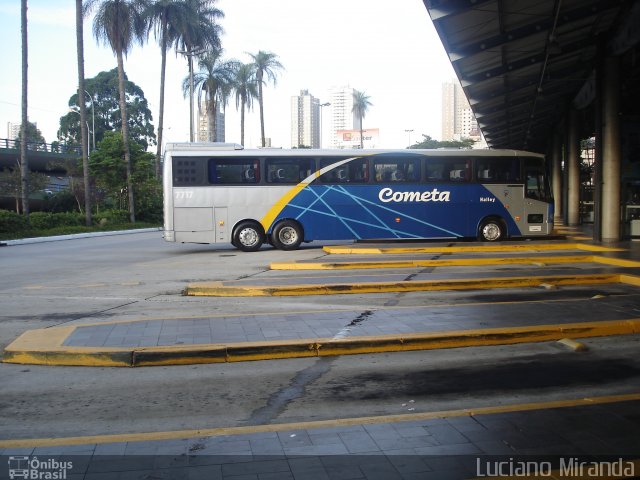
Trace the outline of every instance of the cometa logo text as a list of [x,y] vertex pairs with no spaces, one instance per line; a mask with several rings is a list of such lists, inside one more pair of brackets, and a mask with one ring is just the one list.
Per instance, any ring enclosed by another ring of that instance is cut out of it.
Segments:
[[385,203],[392,202],[450,202],[450,191],[440,191],[436,188],[430,191],[417,191],[413,192],[405,191],[394,191],[390,188],[383,188],[379,193],[379,200]]

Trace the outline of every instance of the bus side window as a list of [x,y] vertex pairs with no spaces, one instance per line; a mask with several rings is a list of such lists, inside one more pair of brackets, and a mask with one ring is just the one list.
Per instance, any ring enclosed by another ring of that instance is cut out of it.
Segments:
[[431,158],[427,158],[426,163],[426,177],[427,181],[440,181],[445,180],[444,173],[445,166],[443,162],[439,159]]
[[451,182],[461,183],[470,181],[471,177],[471,160],[458,159],[452,158],[443,159],[445,164],[444,170],[447,172],[446,179]]

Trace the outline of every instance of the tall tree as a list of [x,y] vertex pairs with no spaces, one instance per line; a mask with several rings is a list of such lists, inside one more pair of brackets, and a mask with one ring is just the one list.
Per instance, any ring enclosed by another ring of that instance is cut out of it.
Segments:
[[[27,139],[28,107],[28,46],[27,23],[27,0],[21,0],[21,19],[22,63],[22,97],[21,114],[22,118],[21,125],[21,137]],[[22,196],[22,205],[23,213],[27,218],[29,215],[29,169],[27,151],[27,141],[20,142],[20,163]]]
[[28,150],[38,150],[46,141],[40,130],[38,129],[36,124],[29,121],[27,121],[24,129],[21,127],[20,131],[16,140],[21,143],[22,139],[26,137],[26,142]]
[[149,5],[145,13],[145,20],[148,26],[149,30],[154,30],[156,39],[159,39],[161,52],[161,65],[160,92],[157,143],[157,150],[155,164],[155,171],[156,177],[160,177],[160,166],[162,151],[163,121],[164,117],[165,80],[166,72],[166,55],[168,48],[170,48],[179,36],[180,29],[189,21],[189,12],[187,3],[182,0],[157,0]]
[[440,141],[434,139],[428,135],[422,134],[423,138],[420,142],[417,142],[409,147],[409,149],[432,149],[447,148],[470,149],[472,148],[475,141],[468,138],[464,138],[459,141],[452,140],[448,141]]
[[88,6],[98,3],[98,10],[94,19],[93,30],[97,41],[109,45],[117,58],[121,118],[122,122],[122,131],[125,161],[127,172],[127,181],[130,221],[135,223],[135,210],[133,185],[132,180],[132,167],[129,144],[129,133],[126,109],[125,78],[123,57],[131,50],[134,40],[144,40],[146,31],[142,13],[146,3],[142,0],[88,0]]
[[369,107],[373,105],[370,101],[370,98],[364,91],[354,90],[353,95],[353,103],[352,112],[357,115],[359,119],[360,135],[360,148],[363,149],[363,120],[369,108]]
[[[201,58],[198,63],[199,67],[202,71],[195,73],[193,77],[194,86],[197,91],[198,105],[204,100],[208,121],[208,141],[218,141],[217,130],[217,113],[218,109],[227,103],[228,96],[234,76],[234,72],[237,68],[238,62],[234,60],[222,60],[222,49],[214,49]],[[183,90],[185,94],[189,91],[190,85],[190,77],[188,76],[183,83]]]
[[249,64],[239,64],[235,71],[233,86],[235,93],[236,105],[236,109],[240,108],[241,116],[241,144],[244,145],[245,110],[251,110],[254,98],[257,98],[257,86],[254,68]]
[[88,141],[86,103],[84,99],[85,93],[84,62],[84,55],[83,26],[84,16],[82,0],[76,0],[76,29],[77,51],[78,79],[78,91],[79,97],[83,100],[78,102],[80,110],[80,127],[82,143],[82,157],[84,189],[85,222],[87,226],[91,226],[92,220],[90,186],[90,176],[88,162]]
[[261,141],[262,147],[266,147],[264,125],[264,105],[263,86],[267,80],[271,81],[275,87],[278,71],[285,68],[278,60],[277,55],[271,52],[266,52],[262,50],[255,54],[249,54],[253,60],[253,66],[258,87],[258,96],[261,131]]
[[220,37],[222,33],[221,26],[215,23],[217,19],[225,17],[223,12],[214,6],[215,0],[184,0],[187,7],[186,21],[181,23],[175,43],[176,51],[184,55],[187,59],[189,71],[189,79],[190,118],[189,122],[190,130],[190,141],[194,142],[194,91],[193,64],[194,58],[205,53],[208,48],[221,48]]
[[[93,78],[86,79],[85,84],[87,91],[92,93],[95,118],[95,139],[98,144],[103,139],[105,132],[116,129],[120,130],[122,125],[119,102],[119,84],[117,67],[110,71],[101,72]],[[150,145],[155,145],[155,137],[151,111],[142,89],[132,81],[128,80],[125,73],[125,85],[129,138],[142,145],[146,151]],[[60,118],[60,126],[58,132],[58,139],[69,144],[78,144],[80,140],[80,116],[74,112],[69,112]],[[67,102],[70,107],[77,105],[81,97],[74,93]]]
[[[5,196],[13,195],[15,202],[15,207],[16,213],[20,214],[20,206],[22,198],[22,174],[19,162],[16,159],[16,164],[14,168],[10,167],[6,167],[0,171],[0,190]],[[44,173],[28,171],[28,194],[36,193],[43,190],[46,186],[49,180],[48,176]]]

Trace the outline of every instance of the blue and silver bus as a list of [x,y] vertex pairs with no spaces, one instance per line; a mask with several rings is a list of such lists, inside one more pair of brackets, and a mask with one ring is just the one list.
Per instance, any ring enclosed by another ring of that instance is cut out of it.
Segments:
[[167,144],[164,163],[164,237],[167,241],[201,243],[230,243],[244,251],[256,251],[266,242],[282,250],[295,250],[303,242],[326,240],[454,239],[472,237],[488,243],[511,237],[550,235],[553,228],[553,205],[543,156],[528,152],[508,150],[347,150],[269,149],[247,150],[236,144],[177,144]]

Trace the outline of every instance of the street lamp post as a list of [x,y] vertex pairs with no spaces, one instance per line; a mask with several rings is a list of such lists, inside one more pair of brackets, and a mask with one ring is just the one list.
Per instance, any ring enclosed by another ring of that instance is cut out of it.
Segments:
[[408,137],[409,143],[408,148],[412,147],[411,146],[411,133],[415,130],[411,129],[406,129],[404,130],[407,134],[408,132]]
[[[79,108],[76,106],[72,106],[74,107],[69,107],[69,112],[75,113],[79,115],[80,115]],[[90,154],[90,146],[87,142],[87,155],[89,158]],[[89,129],[90,131],[88,121],[86,121],[86,125],[88,131]]]
[[324,106],[325,107],[329,106],[332,104],[329,102],[324,102],[326,103],[319,104],[320,110],[320,126],[319,124],[320,130],[320,139],[319,137],[320,148],[322,148],[322,129],[323,125],[322,122],[323,116],[322,111]]
[[91,94],[85,90],[84,92],[89,96],[91,106],[92,114],[92,150],[96,150],[95,139],[95,113],[94,102],[93,98]]

